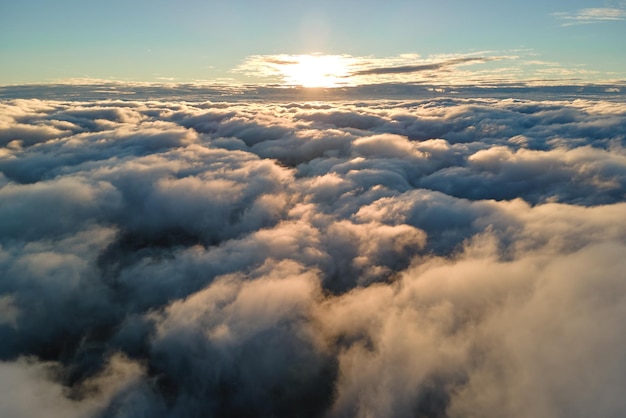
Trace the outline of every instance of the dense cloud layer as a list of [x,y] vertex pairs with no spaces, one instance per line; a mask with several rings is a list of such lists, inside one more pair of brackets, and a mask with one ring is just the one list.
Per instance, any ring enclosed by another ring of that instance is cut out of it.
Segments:
[[553,417],[622,416],[626,411],[622,388],[626,386],[626,336],[620,331],[626,318],[626,105],[602,100],[550,101],[445,98],[410,101],[301,102],[69,101],[13,100],[0,103],[0,416],[103,417],[275,416],[280,417]]

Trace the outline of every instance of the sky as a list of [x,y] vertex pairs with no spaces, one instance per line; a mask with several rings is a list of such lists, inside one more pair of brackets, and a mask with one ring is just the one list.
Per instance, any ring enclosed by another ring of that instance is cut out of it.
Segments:
[[471,2],[452,0],[436,2],[394,0],[388,1],[263,1],[145,1],[62,1],[26,0],[0,3],[0,84],[55,82],[76,79],[96,79],[145,82],[259,83],[308,84],[303,80],[287,76],[281,69],[268,72],[266,62],[278,56],[283,58],[311,54],[340,56],[352,60],[340,83],[308,82],[312,84],[339,85],[399,81],[420,81],[417,72],[404,73],[404,77],[374,77],[351,79],[350,75],[365,68],[430,65],[466,57],[489,57],[488,61],[446,67],[457,79],[438,72],[428,78],[435,83],[483,83],[489,79],[501,82],[516,80],[542,80],[546,83],[568,83],[618,81],[626,80],[626,3],[622,1],[545,1],[506,2],[487,0]]

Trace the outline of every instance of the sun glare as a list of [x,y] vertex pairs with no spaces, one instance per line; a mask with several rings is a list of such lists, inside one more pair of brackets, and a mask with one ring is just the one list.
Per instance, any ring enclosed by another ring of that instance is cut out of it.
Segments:
[[280,69],[283,74],[285,84],[306,87],[337,87],[349,84],[348,79],[349,75],[348,64],[348,59],[340,55],[301,55],[292,57],[290,61],[283,64]]

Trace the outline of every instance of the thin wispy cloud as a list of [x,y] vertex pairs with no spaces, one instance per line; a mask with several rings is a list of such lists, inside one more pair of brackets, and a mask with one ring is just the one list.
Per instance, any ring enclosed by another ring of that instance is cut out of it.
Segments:
[[423,57],[417,54],[404,54],[386,57],[311,54],[294,55],[286,54],[249,56],[231,72],[249,77],[257,83],[265,83],[293,87],[320,87],[324,88],[349,87],[392,83],[433,84],[449,86],[471,85],[478,86],[490,86],[514,83],[525,83],[532,79],[542,84],[556,84],[566,82],[570,84],[596,82],[607,74],[583,68],[564,67],[558,62],[537,60],[530,51],[514,51],[481,51],[463,54],[440,54]]
[[563,21],[562,26],[570,26],[584,24],[601,23],[611,21],[621,21],[626,20],[626,9],[620,8],[584,8],[586,9],[581,9],[575,12],[560,12],[554,13],[554,16]]
[[[438,55],[424,58],[416,54],[405,54],[389,57],[363,57],[347,55],[290,55],[286,54],[276,55],[256,55],[246,58],[233,72],[286,85],[299,85],[313,87],[330,87],[351,86],[384,82],[423,82],[435,78],[447,84],[458,84],[458,80],[468,80],[468,70],[462,71],[457,67],[482,64],[493,61],[506,60],[516,60],[517,56],[498,56],[485,54],[479,55],[475,53],[469,54]],[[471,71],[472,79],[478,79],[476,75],[481,69]]]
[[458,58],[436,63],[412,65],[394,66],[386,66],[357,71],[351,74],[352,76],[367,75],[400,74],[413,73],[425,71],[432,71],[439,70],[444,68],[466,64],[471,64],[482,63],[499,59],[494,57],[466,57],[464,58]]

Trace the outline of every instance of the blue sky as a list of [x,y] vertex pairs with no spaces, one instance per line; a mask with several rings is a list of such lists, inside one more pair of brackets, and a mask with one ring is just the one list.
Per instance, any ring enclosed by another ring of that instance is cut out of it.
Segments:
[[[327,1],[244,0],[234,1],[154,1],[23,0],[0,3],[0,84],[47,82],[80,78],[154,82],[159,81],[281,82],[281,76],[250,71],[250,57],[319,53],[350,56],[356,59],[378,59],[377,65],[414,65],[438,63],[461,57],[498,57],[486,63],[462,67],[475,73],[489,69],[484,77],[491,77],[495,70],[523,79],[551,79],[598,81],[626,79],[626,6],[624,1],[542,1],[508,2],[485,0],[471,2],[456,0],[433,2],[400,0],[382,1],[361,0]],[[403,53],[406,60],[397,59]]]

